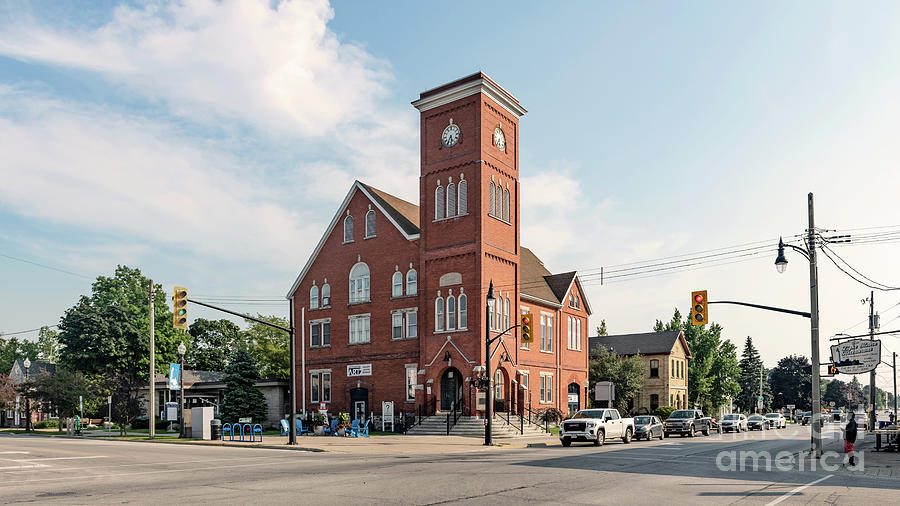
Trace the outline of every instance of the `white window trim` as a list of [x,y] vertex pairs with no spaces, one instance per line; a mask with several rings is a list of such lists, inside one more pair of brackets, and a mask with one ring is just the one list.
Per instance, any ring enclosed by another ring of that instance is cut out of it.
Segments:
[[[391,298],[399,298],[404,296],[405,281],[405,275],[399,271],[394,271],[396,272],[392,275],[391,288]],[[394,287],[396,286],[395,279],[400,276],[399,293],[395,294],[394,291]]]
[[[464,293],[460,293],[456,298],[457,327],[457,331],[463,331],[468,330],[468,296]],[[459,302],[461,297],[465,298],[466,304],[466,311],[465,309],[466,318],[465,325],[462,325],[460,319],[461,309],[460,311],[461,306]]]
[[[323,339],[323,333],[321,329],[321,325],[325,323],[331,324],[331,317],[327,318],[323,318],[311,320],[308,322],[310,329],[314,326],[320,326],[320,343]],[[311,329],[310,332],[309,348],[313,349],[322,348],[330,348],[330,339],[328,345],[321,344],[317,345],[312,345],[312,340]]]
[[[354,237],[355,239],[355,221],[351,215],[347,215],[343,220],[342,239],[342,244],[347,244],[355,242]],[[347,240],[346,227],[348,217],[350,219],[352,224],[351,227],[352,228],[351,233],[351,238]]]
[[[354,345],[371,344],[371,313],[364,313],[360,314],[348,315],[348,345]],[[369,335],[367,341],[352,342],[352,320],[356,319],[368,319],[370,324]]]
[[[391,311],[391,340],[396,341],[416,339],[418,338],[418,307],[408,307],[410,308],[395,309]],[[409,326],[408,322],[408,313],[416,313],[416,327],[417,335],[409,338],[408,331]],[[401,315],[401,338],[393,338],[393,317],[398,314]]]
[[[554,354],[553,331],[553,325],[552,321],[546,326],[549,330],[550,338],[545,340],[545,342],[549,348],[549,350],[542,347],[540,349],[541,353]],[[540,329],[541,327],[541,337],[543,340],[544,328],[544,317],[547,317],[552,320],[556,316],[552,313],[542,311],[540,314],[541,316]]]
[[[553,404],[553,373],[544,372],[540,372],[541,381],[545,384],[543,389],[545,393],[544,398],[540,399],[540,404]],[[548,387],[546,377],[550,377],[549,388]]]
[[[333,383],[333,378],[332,369],[328,368],[329,369],[314,369],[308,370],[309,377],[317,376],[319,382],[317,394],[318,400],[314,401],[310,400],[317,403],[325,402],[326,404],[330,404],[331,400],[327,401],[322,400],[323,387],[322,374],[326,373],[330,375]],[[312,383],[310,380],[310,395],[312,392]]]
[[[377,237],[377,215],[374,210],[370,209],[365,216],[365,234],[364,239],[368,239],[372,238]],[[376,228],[376,233],[370,233],[369,228],[369,220],[368,218],[371,213],[374,217],[375,215],[375,220],[372,221],[375,226],[372,228]]]
[[418,368],[418,364],[415,363],[411,364],[404,364],[405,373],[404,378],[405,393],[404,398],[404,402],[409,403],[415,403],[415,396],[414,394],[411,400],[408,395],[408,390],[409,386],[407,383],[409,376],[409,371],[411,370],[415,372],[414,376],[413,391],[415,392],[415,387],[418,380],[418,374],[417,376]]

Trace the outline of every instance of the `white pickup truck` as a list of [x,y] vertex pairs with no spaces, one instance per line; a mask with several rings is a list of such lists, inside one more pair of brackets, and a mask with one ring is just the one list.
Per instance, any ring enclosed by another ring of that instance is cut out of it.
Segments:
[[616,409],[608,408],[584,409],[578,412],[570,419],[564,420],[560,427],[559,436],[562,446],[569,447],[573,441],[588,441],[593,442],[595,446],[600,446],[608,439],[621,438],[624,443],[630,443],[635,427],[633,418],[622,418]]

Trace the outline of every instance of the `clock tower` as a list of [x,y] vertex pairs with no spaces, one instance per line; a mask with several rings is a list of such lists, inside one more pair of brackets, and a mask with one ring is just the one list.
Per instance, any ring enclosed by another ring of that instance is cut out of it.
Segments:
[[[519,118],[526,112],[516,98],[483,73],[479,72],[424,92],[412,103],[420,112],[421,171],[420,176],[420,260],[423,268],[420,283],[421,358],[427,379],[442,385],[450,363],[464,377],[471,377],[475,368],[484,364],[485,309],[488,286],[493,281],[496,304],[490,312],[490,331],[498,333],[517,323],[519,314],[520,202],[518,136]],[[510,331],[506,342],[514,343],[518,334]],[[518,347],[512,344],[507,347],[515,354]]]

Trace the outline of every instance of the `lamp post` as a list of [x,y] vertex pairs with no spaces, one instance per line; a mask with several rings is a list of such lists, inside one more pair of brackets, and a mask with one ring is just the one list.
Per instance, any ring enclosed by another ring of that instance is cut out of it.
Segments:
[[184,421],[184,381],[183,381],[185,372],[184,369],[184,355],[186,351],[186,347],[182,341],[178,346],[177,350],[179,357],[180,370],[179,379],[179,394],[180,408],[179,415],[180,413],[179,422],[179,438],[185,438]]
[[814,206],[813,193],[809,192],[808,197],[808,227],[806,241],[807,245],[806,249],[785,243],[779,238],[778,253],[775,262],[776,269],[780,273],[784,273],[788,262],[784,254],[784,248],[788,247],[798,252],[808,260],[809,264],[810,292],[810,318],[811,326],[812,396],[811,417],[812,421],[811,440],[811,451],[814,457],[820,456],[822,452],[820,386],[819,369],[820,365],[819,346],[819,325],[818,292],[816,253],[816,234],[814,222]]
[[490,307],[495,300],[493,292],[493,284],[491,280],[486,298],[485,319],[485,329],[486,333],[485,340],[485,369],[487,386],[486,391],[485,418],[486,416],[485,435],[485,440],[484,445],[488,446],[492,445],[492,382],[490,352],[490,346],[491,342],[490,331],[491,316]]
[[25,393],[26,401],[26,432],[31,432],[31,420],[30,401],[30,397],[28,393],[28,383],[29,371],[31,364],[30,359],[26,357],[23,363],[25,371],[25,375],[26,389]]

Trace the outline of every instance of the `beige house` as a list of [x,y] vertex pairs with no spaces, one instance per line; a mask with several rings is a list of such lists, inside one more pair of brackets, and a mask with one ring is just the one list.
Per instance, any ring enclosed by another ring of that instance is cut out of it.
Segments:
[[599,346],[603,346],[621,356],[629,356],[640,355],[645,365],[644,387],[633,403],[632,413],[644,413],[651,412],[661,406],[671,406],[677,408],[688,408],[688,383],[687,360],[692,357],[682,331],[667,331],[635,334],[591,337],[589,343],[592,350]]

